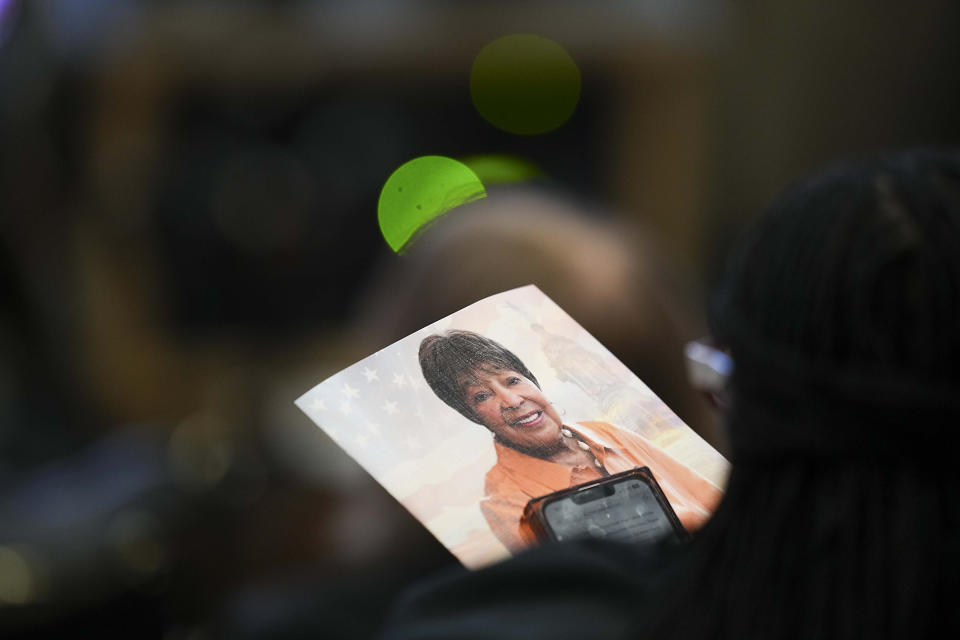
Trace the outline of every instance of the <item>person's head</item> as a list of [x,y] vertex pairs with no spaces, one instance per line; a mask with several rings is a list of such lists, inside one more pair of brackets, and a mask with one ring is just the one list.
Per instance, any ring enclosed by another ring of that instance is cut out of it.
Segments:
[[422,340],[419,351],[419,360],[424,377],[435,394],[448,405],[470,420],[486,427],[503,443],[524,451],[536,452],[553,448],[560,437],[561,418],[543,394],[536,378],[516,355],[496,342],[474,332],[455,330],[441,335],[431,335]]
[[[845,455],[871,441],[897,435],[912,415],[912,422],[943,421],[942,406],[960,381],[960,165],[958,153],[920,151],[843,166],[792,186],[777,198],[735,251],[713,303],[713,330],[731,349],[735,365],[733,385],[734,402],[733,443],[736,451],[754,455],[753,439],[781,438],[785,455],[797,447],[806,455]],[[738,434],[741,423],[773,422],[791,423],[781,430],[767,429],[769,438],[749,427]],[[889,452],[902,455],[902,444],[891,440]],[[809,433],[828,426],[823,434]]]
[[[691,557],[698,568],[676,592],[676,607],[661,606],[658,638],[685,624],[684,637],[748,637],[761,630],[764,637],[933,637],[948,619],[960,628],[955,599],[960,566],[960,505],[955,498],[960,487],[960,471],[953,460],[960,412],[960,167],[959,153],[918,151],[841,166],[791,186],[775,200],[733,252],[713,300],[711,319],[715,336],[729,347],[734,362],[729,427],[734,461],[724,500],[694,543]],[[753,602],[757,606],[732,611],[729,602]]]

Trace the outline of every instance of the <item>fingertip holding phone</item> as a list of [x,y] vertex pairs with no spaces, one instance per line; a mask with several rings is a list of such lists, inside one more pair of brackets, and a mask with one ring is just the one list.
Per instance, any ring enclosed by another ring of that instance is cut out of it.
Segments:
[[564,541],[587,538],[599,538],[628,543],[647,543],[671,537],[677,540],[686,540],[688,534],[648,468],[641,467],[559,491],[531,500],[525,508],[523,518],[538,541]]

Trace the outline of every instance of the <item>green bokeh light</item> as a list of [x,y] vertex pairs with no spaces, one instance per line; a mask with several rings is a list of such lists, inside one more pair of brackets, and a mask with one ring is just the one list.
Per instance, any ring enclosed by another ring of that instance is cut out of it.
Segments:
[[484,185],[519,183],[543,175],[542,171],[533,163],[521,157],[504,154],[484,154],[465,157],[459,160],[472,169]]
[[571,117],[579,100],[581,81],[579,69],[570,55],[558,44],[546,38],[531,34],[514,34],[502,37],[485,46],[474,61],[470,78],[471,97],[479,114],[494,126],[510,133],[528,135],[546,133],[559,127]]
[[456,207],[487,196],[484,186],[477,175],[467,165],[450,158],[441,156],[422,156],[404,163],[390,175],[381,192],[378,204],[378,219],[381,231],[387,243],[397,254],[406,249],[417,232],[425,225],[444,213]]

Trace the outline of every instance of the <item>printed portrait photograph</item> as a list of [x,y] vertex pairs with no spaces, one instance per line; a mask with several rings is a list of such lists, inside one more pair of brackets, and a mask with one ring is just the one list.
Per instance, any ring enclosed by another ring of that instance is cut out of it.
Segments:
[[685,529],[694,530],[703,524],[719,500],[728,468],[727,461],[690,429],[636,376],[536,287],[532,285],[490,297],[465,308],[401,340],[322,382],[297,400],[297,405],[469,568],[478,568],[514,554],[536,542],[522,514],[531,499],[638,467],[648,467]]

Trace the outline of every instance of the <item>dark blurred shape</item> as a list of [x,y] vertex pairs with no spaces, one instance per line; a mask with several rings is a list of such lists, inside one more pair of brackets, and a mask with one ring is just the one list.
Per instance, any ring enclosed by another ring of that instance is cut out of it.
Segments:
[[951,0],[923,0],[909,4],[885,2],[882,10],[871,0],[845,0],[824,5],[794,0],[788,2],[736,4],[733,35],[718,66],[712,115],[716,134],[711,154],[710,207],[714,212],[702,230],[711,241],[706,248],[720,257],[746,221],[755,216],[785,184],[827,162],[854,154],[918,146],[960,143],[960,88],[955,71],[960,65],[960,50],[955,35],[960,25],[960,4]]
[[[436,557],[426,562],[422,559],[416,566],[417,573],[412,572],[410,567],[359,568],[343,574],[328,574],[321,577],[295,576],[283,582],[261,584],[241,591],[206,628],[211,638],[226,640],[253,640],[294,639],[313,637],[334,640],[350,640],[373,637],[380,628],[393,601],[414,576],[454,566],[451,557],[442,562]],[[408,549],[396,544],[395,550]]]
[[186,335],[201,334],[224,324],[261,332],[275,327],[336,322],[338,310],[327,301],[350,299],[352,277],[362,277],[379,246],[375,218],[361,211],[375,211],[374,193],[383,178],[376,162],[360,162],[357,151],[370,148],[394,160],[389,140],[404,130],[391,122],[390,110],[364,109],[362,104],[346,110],[322,100],[313,112],[301,97],[278,95],[267,101],[254,95],[205,95],[201,93],[181,99],[171,146],[177,159],[161,182],[161,194],[155,214],[161,262],[172,299],[173,321]]
[[[0,607],[0,628],[7,633],[58,629],[85,608],[129,596],[147,601],[151,590],[162,582],[174,559],[173,535],[181,526],[186,503],[169,476],[163,441],[144,428],[120,433],[72,457],[32,470],[0,485]],[[116,612],[111,624],[140,624],[143,611]]]
[[20,9],[20,0],[0,0],[0,47],[2,47],[6,38],[15,26]]
[[[186,87],[173,105],[169,144],[171,159],[159,180],[157,204],[153,213],[159,261],[173,323],[184,336],[200,336],[224,324],[275,339],[279,327],[303,330],[345,322],[352,301],[371,268],[386,252],[376,218],[379,189],[396,168],[418,154],[456,155],[501,144],[508,134],[490,130],[473,111],[467,94],[453,87],[388,91],[352,87],[345,79],[340,88],[275,91],[271,94]],[[595,96],[563,135],[540,144],[507,142],[507,149],[519,149],[554,179],[588,191],[598,189],[597,174],[585,155],[574,157],[558,152],[574,138],[588,138],[593,125]]]

